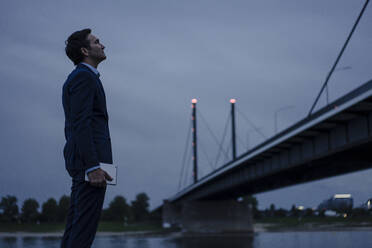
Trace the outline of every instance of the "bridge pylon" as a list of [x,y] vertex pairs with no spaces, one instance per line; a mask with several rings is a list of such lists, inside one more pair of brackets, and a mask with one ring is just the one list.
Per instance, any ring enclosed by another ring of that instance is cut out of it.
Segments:
[[197,134],[196,115],[196,107],[197,99],[192,99],[192,124],[193,122],[192,133],[193,138],[192,142],[193,152],[193,158],[192,156],[193,162],[193,181],[195,184],[198,180],[198,173],[197,160]]
[[236,135],[235,118],[235,107],[236,99],[230,99],[231,107],[231,112],[232,130],[232,159],[233,161],[236,160]]

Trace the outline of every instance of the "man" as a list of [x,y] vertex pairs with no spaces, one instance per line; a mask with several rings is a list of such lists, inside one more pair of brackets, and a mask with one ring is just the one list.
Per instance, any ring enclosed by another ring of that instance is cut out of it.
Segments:
[[[106,59],[104,47],[96,37],[92,35],[90,28],[72,33],[67,41],[65,50],[67,55],[77,67],[71,72],[63,86],[63,94],[62,99],[65,116],[65,132],[66,144],[64,148],[64,154],[66,169],[72,178],[71,197],[66,227],[62,241],[61,248],[81,248],[90,247],[94,239],[103,204],[106,187],[106,180],[113,180],[105,171],[100,168],[100,162],[112,164],[112,155],[105,95],[103,87],[97,69],[99,63]],[[86,174],[90,182],[85,181]]]

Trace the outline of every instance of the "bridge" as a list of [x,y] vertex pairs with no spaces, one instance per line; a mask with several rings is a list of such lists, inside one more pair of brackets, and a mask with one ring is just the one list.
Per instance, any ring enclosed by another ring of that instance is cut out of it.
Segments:
[[245,231],[252,231],[252,220],[249,203],[236,201],[238,197],[259,193],[288,186],[360,170],[372,167],[372,79],[359,87],[281,132],[200,179],[196,182],[167,199],[162,206],[163,212],[163,224],[168,225],[177,225],[188,230]]

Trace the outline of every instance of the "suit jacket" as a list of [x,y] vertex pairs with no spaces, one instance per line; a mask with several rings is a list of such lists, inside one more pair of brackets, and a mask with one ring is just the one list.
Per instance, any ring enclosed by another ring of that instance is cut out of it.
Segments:
[[99,165],[99,162],[108,163],[112,164],[112,155],[111,142],[108,124],[108,115],[106,105],[105,93],[101,82],[96,74],[83,64],[79,64],[76,69],[71,72],[63,86],[63,91],[62,100],[65,116],[65,133],[66,143],[63,151],[67,170],[85,170],[95,166]]

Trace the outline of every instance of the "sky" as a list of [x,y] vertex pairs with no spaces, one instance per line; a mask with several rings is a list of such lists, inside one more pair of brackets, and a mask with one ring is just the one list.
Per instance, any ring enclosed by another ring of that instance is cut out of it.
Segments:
[[[273,136],[276,111],[278,132],[292,125],[306,116],[364,3],[358,0],[270,1],[215,1],[207,0],[175,1],[169,0],[149,1],[94,1],[21,1],[1,1],[0,14],[0,48],[2,60],[0,71],[1,80],[0,103],[1,126],[0,131],[0,196],[15,195],[20,204],[30,196],[42,203],[52,196],[58,200],[62,195],[70,193],[71,179],[66,172],[62,153],[64,144],[64,117],[61,99],[62,87],[67,75],[75,68],[64,52],[64,42],[72,32],[89,27],[105,46],[106,59],[98,67],[106,94],[114,161],[118,166],[118,184],[107,188],[105,207],[117,195],[124,195],[129,202],[140,192],[146,192],[150,198],[151,208],[157,207],[165,199],[174,195],[178,191],[183,157],[190,121],[192,97],[198,99],[198,129],[199,151],[199,172],[201,177],[229,159],[223,157],[215,164],[219,148],[209,130],[221,141],[229,112],[229,99],[236,98],[237,115],[238,155]],[[285,188],[256,195],[261,210],[273,203],[278,207],[290,208],[292,204],[315,207],[323,200],[337,193],[352,193],[355,205],[359,205],[371,197],[372,169]],[[371,27],[372,9],[369,5],[329,84],[329,95],[331,102],[371,79],[372,39]],[[180,186],[184,187],[191,183],[191,166],[188,162]],[[223,149],[228,150],[230,137],[227,134]],[[323,95],[316,109],[325,105],[326,101]]]

